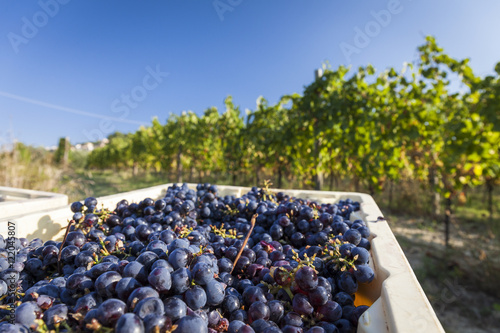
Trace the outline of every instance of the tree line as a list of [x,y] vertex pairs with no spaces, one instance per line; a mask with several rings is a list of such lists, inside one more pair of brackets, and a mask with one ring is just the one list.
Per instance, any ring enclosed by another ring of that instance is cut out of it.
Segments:
[[226,98],[223,112],[212,106],[199,115],[191,111],[169,117],[163,125],[157,118],[149,125],[129,134],[115,133],[109,136],[109,144],[92,152],[88,158],[89,167],[102,169],[109,168],[166,172],[175,169],[179,183],[186,173],[201,180],[209,173],[229,174],[236,185],[240,177],[253,177],[258,183],[262,174],[272,174],[276,185],[281,188],[284,180],[292,178],[318,190],[323,189],[325,179],[334,180],[348,178],[357,185],[363,185],[372,193],[380,191],[390,183],[410,179],[424,183],[446,200],[446,210],[450,210],[452,198],[461,194],[464,188],[482,184],[487,186],[491,203],[493,187],[499,183],[500,169],[500,62],[496,66],[494,75],[481,78],[474,74],[466,59],[458,60],[448,56],[430,35],[422,46],[418,46],[418,58],[400,69],[390,68],[378,73],[372,65],[366,65],[355,70],[342,66],[333,69],[325,65],[323,75],[304,88],[303,93],[284,95],[274,106],[261,96],[258,100],[256,108],[243,115],[230,96]]

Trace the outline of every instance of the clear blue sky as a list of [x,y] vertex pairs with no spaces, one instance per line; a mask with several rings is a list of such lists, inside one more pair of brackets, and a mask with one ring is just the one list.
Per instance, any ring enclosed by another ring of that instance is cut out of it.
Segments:
[[[222,111],[224,98],[230,94],[242,110],[255,108],[255,101],[261,94],[273,103],[285,94],[302,91],[313,79],[313,72],[326,60],[335,68],[340,64],[358,66],[372,63],[379,71],[390,66],[400,68],[403,62],[415,60],[416,46],[423,44],[425,35],[433,34],[447,53],[456,58],[470,57],[475,73],[483,76],[492,72],[495,64],[500,60],[500,1],[458,1],[404,0],[362,1],[234,0],[118,1],[43,0],[39,1],[0,1],[0,144],[8,142],[12,136],[27,144],[48,146],[56,144],[59,137],[69,136],[73,144],[108,134],[113,130],[127,132],[136,130],[140,123],[149,123],[155,115],[164,123],[169,114],[190,110],[200,114],[208,107],[216,106]],[[355,40],[355,28],[370,29],[369,41]],[[379,18],[383,24],[373,24],[373,13],[389,9],[394,13]],[[347,58],[339,46],[348,44],[359,48]],[[97,117],[109,117],[115,119],[104,121]]]

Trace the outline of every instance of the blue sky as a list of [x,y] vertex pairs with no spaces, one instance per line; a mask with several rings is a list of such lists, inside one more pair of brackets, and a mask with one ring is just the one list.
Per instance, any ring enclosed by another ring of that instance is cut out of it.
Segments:
[[[379,71],[390,66],[400,68],[403,62],[415,60],[416,47],[424,43],[424,35],[433,34],[447,53],[456,58],[471,58],[471,64],[477,75],[489,75],[500,58],[500,1],[462,1],[392,0],[374,1],[222,0],[196,1],[192,0],[154,1],[41,0],[37,1],[1,1],[0,9],[0,144],[7,143],[13,138],[28,144],[48,146],[55,145],[59,137],[68,136],[74,144],[106,136],[116,130],[124,132],[135,131],[141,123],[148,124],[155,115],[164,123],[169,114],[190,110],[200,114],[208,107],[215,106],[222,110],[224,98],[230,94],[242,110],[255,108],[256,99],[262,95],[273,104],[284,94],[302,91],[313,79],[314,70],[327,60],[334,68],[340,64],[358,66],[372,63]],[[347,55],[340,46],[355,46],[357,52]],[[364,40],[355,38],[358,30],[365,32],[370,32]]]

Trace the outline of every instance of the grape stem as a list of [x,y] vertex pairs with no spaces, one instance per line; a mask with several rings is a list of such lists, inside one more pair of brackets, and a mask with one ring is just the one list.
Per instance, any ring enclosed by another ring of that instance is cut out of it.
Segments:
[[231,270],[230,274],[232,274],[233,271],[236,266],[237,263],[248,241],[248,240],[252,233],[255,225],[258,214],[254,214],[251,219],[251,227],[248,233],[245,238],[243,243],[235,259],[232,270]]
[[74,222],[74,220],[70,220],[72,221],[69,221],[63,240],[60,246],[57,263],[58,269],[59,274],[62,274],[61,266],[60,263],[62,251],[64,245],[71,226]]
[[290,298],[290,300],[293,300],[294,296],[291,290],[288,286],[284,286],[283,288]]

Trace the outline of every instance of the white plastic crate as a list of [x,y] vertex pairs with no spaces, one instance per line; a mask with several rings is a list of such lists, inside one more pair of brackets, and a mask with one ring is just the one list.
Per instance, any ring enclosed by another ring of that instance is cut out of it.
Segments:
[[51,209],[67,205],[68,203],[68,197],[65,195],[56,193],[14,188],[0,186],[0,219],[26,214],[42,210]]
[[[0,235],[7,235],[9,221],[16,223],[16,236],[20,238],[24,237],[29,239],[40,238],[44,240],[62,240],[68,221],[73,216],[66,196],[66,200],[63,206],[59,205],[55,208],[43,208],[41,205],[38,210],[30,212],[29,214],[23,213],[6,217],[3,213],[0,213]],[[123,199],[127,199],[131,202],[135,201],[139,201],[147,197],[158,198],[166,193],[167,188],[172,184],[167,184],[149,188],[102,197],[98,198],[98,209],[102,205],[107,208],[114,209],[117,202]]]
[[[371,233],[371,264],[376,274],[375,280],[368,285],[361,285],[356,297],[357,302],[373,303],[370,307],[360,318],[357,332],[366,333],[397,332],[420,332],[431,333],[444,331],[404,254],[373,198],[366,194],[350,192],[338,192],[295,190],[283,190],[271,189],[275,191],[282,191],[292,196],[323,202],[336,202],[342,199],[350,198],[361,203],[361,211],[351,214],[351,219],[361,219],[366,222]],[[34,238],[39,237],[44,240],[53,239],[59,240],[63,237],[67,220],[72,214],[68,205],[62,208],[46,210],[9,219],[0,216],[0,233],[6,234],[8,220],[16,222],[17,232],[18,237]],[[108,208],[113,209],[118,201],[126,199],[130,202],[137,202],[147,197],[155,199],[162,197],[170,184],[166,184],[149,188],[98,198],[98,204]],[[240,196],[248,192],[251,188],[230,186],[218,186],[221,196],[228,195]],[[190,188],[195,188],[197,184],[189,184]]]

